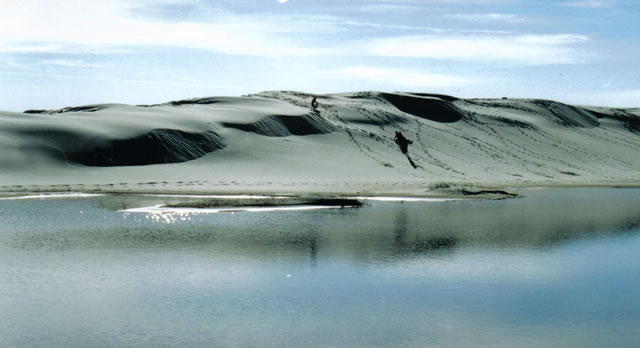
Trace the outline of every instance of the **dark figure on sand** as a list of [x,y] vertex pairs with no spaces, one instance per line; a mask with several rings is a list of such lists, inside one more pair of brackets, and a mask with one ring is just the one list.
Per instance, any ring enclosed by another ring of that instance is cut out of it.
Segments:
[[403,154],[407,154],[408,152],[408,145],[412,144],[413,142],[405,137],[404,136],[401,132],[397,131],[396,130],[394,139],[396,143],[397,144],[398,144]]
[[311,105],[312,111],[316,111],[318,106],[317,97],[314,97],[312,100]]
[[411,165],[414,169],[417,169],[418,167],[408,154],[408,145],[412,144],[413,142],[405,137],[401,132],[397,131],[396,130],[394,140],[399,146],[402,153],[405,154]]

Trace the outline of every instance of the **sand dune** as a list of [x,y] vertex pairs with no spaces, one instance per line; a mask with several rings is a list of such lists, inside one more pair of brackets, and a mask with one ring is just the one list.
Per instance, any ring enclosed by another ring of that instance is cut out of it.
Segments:
[[[465,99],[433,94],[363,92],[344,94],[318,95],[319,108],[314,111],[309,107],[313,95],[295,92],[265,92],[243,97],[211,97],[170,102],[165,104],[132,106],[117,104],[93,105],[52,110],[29,110],[24,113],[0,112],[0,191],[168,192],[219,193],[314,193],[430,195],[448,187],[467,186],[493,187],[563,185],[640,185],[640,115],[639,110],[572,106],[553,101],[526,99]],[[406,157],[393,140],[397,130],[413,142]]]

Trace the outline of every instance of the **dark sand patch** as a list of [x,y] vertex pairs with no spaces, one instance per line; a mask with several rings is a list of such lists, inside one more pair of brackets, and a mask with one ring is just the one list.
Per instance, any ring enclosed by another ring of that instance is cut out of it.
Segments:
[[135,166],[184,162],[198,158],[216,150],[224,148],[226,144],[223,138],[213,131],[208,131],[200,133],[192,133],[171,129],[154,129],[147,133],[139,136],[127,139],[101,139],[95,142],[99,145],[69,155],[70,160],[89,166],[105,167],[112,166]]
[[71,112],[94,112],[102,110],[113,106],[113,104],[96,104],[94,105],[90,105],[71,107],[66,107],[61,109],[53,110],[48,110],[34,109],[26,110],[22,113],[31,114],[55,114]]
[[327,134],[335,131],[336,127],[318,115],[312,114],[298,116],[291,116],[275,115],[269,116],[255,122],[245,124],[228,122],[221,123],[223,126],[270,137],[284,137],[292,135],[302,136],[306,135]]
[[364,204],[357,199],[343,198],[314,198],[292,197],[258,197],[254,198],[212,198],[169,204],[162,206],[164,208],[199,208],[203,209],[210,208],[227,208],[231,207],[236,208],[271,207],[311,206],[339,207],[360,207]]
[[519,196],[518,194],[512,193],[502,190],[477,190],[473,191],[465,189],[461,189],[460,192],[465,196],[480,196],[485,198],[489,198],[493,196],[500,199],[505,198],[514,198]]
[[446,123],[455,123],[463,118],[464,112],[456,106],[450,101],[430,96],[424,96],[404,94],[382,93],[380,96],[401,111],[421,118],[437,122]]
[[640,134],[640,116],[633,113],[631,109],[607,109],[592,107],[583,107],[583,109],[592,114],[599,119],[612,119],[623,123],[624,126],[630,131],[637,134]]
[[536,100],[532,103],[550,112],[554,116],[553,120],[554,122],[566,127],[583,128],[591,128],[598,127],[600,124],[597,117],[585,109],[557,102],[545,100]]

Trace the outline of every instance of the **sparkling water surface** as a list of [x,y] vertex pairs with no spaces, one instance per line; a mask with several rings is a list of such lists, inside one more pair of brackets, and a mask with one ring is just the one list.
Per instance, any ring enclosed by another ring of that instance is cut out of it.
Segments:
[[187,197],[127,196],[120,195],[45,197],[0,200],[0,346],[405,346],[634,346],[640,339],[640,189],[572,189],[523,190],[523,198],[494,201],[369,201],[361,208],[285,211],[207,213],[185,212],[131,212],[126,210],[191,199]]

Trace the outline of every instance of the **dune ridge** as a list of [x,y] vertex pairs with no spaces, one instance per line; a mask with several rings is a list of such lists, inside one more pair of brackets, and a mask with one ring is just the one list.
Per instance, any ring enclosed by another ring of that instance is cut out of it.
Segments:
[[[28,110],[24,113],[0,112],[0,191],[63,190],[130,192],[247,192],[268,193],[283,192],[428,195],[442,188],[460,186],[492,187],[568,185],[640,185],[640,110],[569,105],[554,101],[529,99],[464,99],[437,94],[364,92],[318,95],[287,91],[273,91],[240,97],[207,97],[150,105],[101,104],[50,110]],[[406,156],[402,154],[394,139],[396,130],[412,141]],[[310,103],[316,96],[320,107],[312,111]]]

